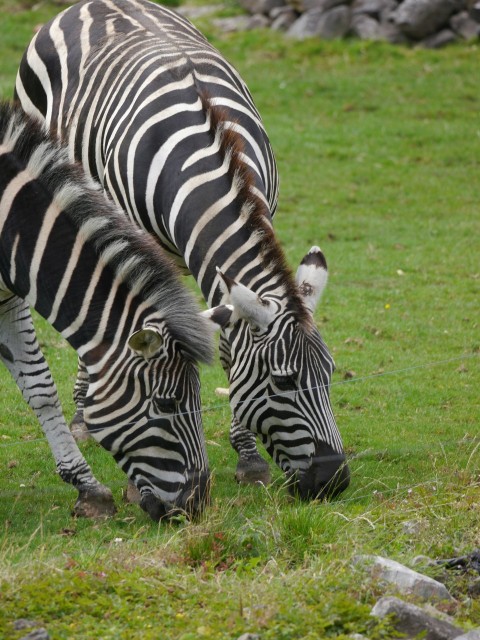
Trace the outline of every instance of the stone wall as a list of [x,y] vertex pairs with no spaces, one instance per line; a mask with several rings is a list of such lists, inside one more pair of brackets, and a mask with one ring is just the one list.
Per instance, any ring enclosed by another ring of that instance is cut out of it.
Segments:
[[308,37],[331,39],[352,36],[368,40],[382,40],[397,44],[419,45],[431,48],[437,48],[459,40],[478,40],[480,33],[480,0],[239,0],[240,4],[250,15],[217,23],[225,29],[268,27],[286,32],[287,36],[302,39]]

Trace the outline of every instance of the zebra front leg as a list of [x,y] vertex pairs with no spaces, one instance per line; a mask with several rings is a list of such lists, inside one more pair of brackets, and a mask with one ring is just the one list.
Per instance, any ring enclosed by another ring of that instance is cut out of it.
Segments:
[[[78,363],[77,376],[74,387],[73,393],[73,397],[76,407],[76,412],[70,424],[70,431],[74,438],[78,442],[85,441],[92,437],[84,421],[84,404],[89,384],[89,376],[85,365],[82,359],[78,356]],[[127,486],[123,493],[124,500],[128,503],[140,505],[141,499],[141,494],[130,479]]]
[[[235,475],[237,482],[244,484],[255,484],[260,482],[266,485],[270,483],[271,479],[271,475],[269,465],[257,451],[256,438],[255,434],[249,431],[240,425],[234,417],[232,419],[229,436],[231,445],[238,454],[238,460]],[[231,362],[230,346],[223,330],[219,339],[219,349],[220,361],[227,376],[229,378]]]
[[88,391],[89,379],[87,370],[81,358],[79,356],[78,363],[77,376],[73,392],[73,397],[76,408],[75,414],[70,424],[70,431],[77,442],[88,440],[91,436],[85,424],[83,415],[84,403],[87,391]]
[[243,427],[233,417],[230,430],[230,442],[239,457],[236,469],[235,478],[240,484],[252,484],[261,483],[265,485],[269,484],[271,480],[271,475],[269,465],[257,451],[256,438],[254,434]]
[[79,495],[73,511],[74,515],[88,517],[112,516],[116,511],[111,491],[96,479],[78,447],[64,420],[56,388],[47,364],[38,343],[28,305],[15,295],[0,301],[0,357],[16,382],[24,398],[36,415],[42,427],[56,462],[57,470],[62,480],[71,484],[78,490]]

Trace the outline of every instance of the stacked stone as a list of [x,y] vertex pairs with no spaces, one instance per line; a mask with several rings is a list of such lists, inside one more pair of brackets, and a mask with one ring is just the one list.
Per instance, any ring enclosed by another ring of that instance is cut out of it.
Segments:
[[273,29],[285,31],[288,36],[301,39],[311,37],[330,39],[352,36],[368,40],[382,40],[397,44],[419,45],[430,48],[437,48],[459,40],[478,40],[480,33],[480,0],[239,0],[242,7],[250,14],[249,18],[242,16],[239,22],[231,21],[218,24],[224,29],[269,27]]

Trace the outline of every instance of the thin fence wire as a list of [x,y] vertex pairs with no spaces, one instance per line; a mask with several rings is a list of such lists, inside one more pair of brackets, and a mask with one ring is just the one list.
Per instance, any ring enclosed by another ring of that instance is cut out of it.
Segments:
[[[374,380],[387,376],[403,374],[413,371],[441,365],[473,359],[479,359],[480,353],[471,353],[442,360],[408,366],[403,368],[380,372],[333,382],[328,385],[320,385],[313,387],[307,387],[292,391],[283,392],[262,396],[262,400],[268,400],[286,397],[291,397],[299,392],[313,391],[330,387]],[[224,402],[208,406],[197,411],[177,412],[170,417],[181,416],[195,415],[199,413],[203,415],[207,413],[230,408],[228,402]],[[30,439],[13,442],[0,442],[0,448],[25,444],[42,442],[44,438],[34,438]],[[103,427],[96,429],[89,429],[90,434],[103,431]],[[252,401],[252,400],[247,399],[238,403],[237,407]],[[124,424],[125,428],[136,426],[136,422]],[[155,418],[142,423],[142,428],[155,420]],[[256,398],[253,402],[257,402]]]
[[[428,449],[430,454],[434,454],[437,447],[439,455],[444,455],[446,447],[454,446],[457,450],[462,446],[470,446],[474,445],[469,458],[469,463],[480,446],[480,436],[473,436],[460,439],[455,439],[418,443],[414,445],[398,447],[387,446],[380,449],[368,448],[362,451],[347,455],[347,462],[376,459],[380,462],[388,455],[391,459]],[[480,354],[474,353],[454,357],[442,360],[413,365],[399,369],[377,373],[332,383],[332,386],[377,380],[382,377],[403,374],[413,371],[452,363],[477,358]],[[434,478],[415,485],[398,486],[394,488],[383,487],[361,495],[356,494],[348,498],[336,499],[334,503],[339,506],[371,498],[377,494],[383,498],[417,490],[421,487],[434,486],[438,487],[440,483]],[[22,494],[49,495],[72,493],[72,487],[63,484],[53,487],[37,487],[33,485],[28,486],[28,481],[24,486],[0,492],[0,498],[19,498]],[[48,445],[47,440],[43,437],[10,442],[0,442],[0,449],[42,444]],[[221,471],[214,469],[213,474],[215,478],[227,475],[234,477],[234,469],[223,467]],[[202,412],[210,412],[229,407],[229,403],[221,403],[206,408]],[[110,488],[116,490],[125,488],[125,483],[111,483]],[[279,397],[292,394],[292,392],[274,394],[269,397]]]

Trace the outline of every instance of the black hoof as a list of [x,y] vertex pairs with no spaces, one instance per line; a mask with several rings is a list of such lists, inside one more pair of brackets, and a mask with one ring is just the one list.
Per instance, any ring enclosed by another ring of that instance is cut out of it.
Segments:
[[104,518],[113,516],[117,512],[114,502],[113,496],[110,489],[100,484],[97,486],[86,489],[83,488],[79,490],[79,496],[73,510],[72,515],[77,517],[94,518]]
[[260,455],[256,455],[255,457],[239,459],[236,470],[235,477],[236,481],[240,484],[256,484],[260,483],[264,485],[270,484],[271,480],[271,474],[269,465]]

